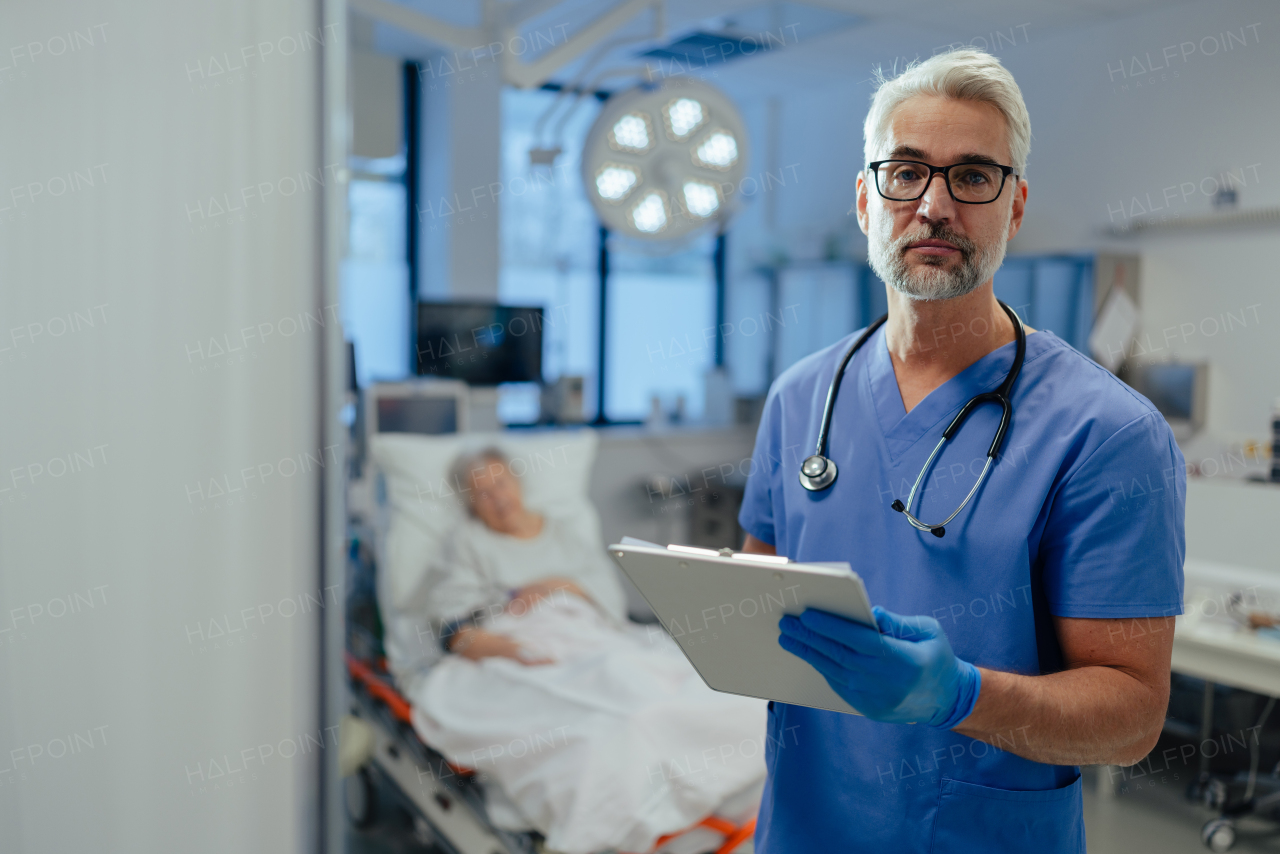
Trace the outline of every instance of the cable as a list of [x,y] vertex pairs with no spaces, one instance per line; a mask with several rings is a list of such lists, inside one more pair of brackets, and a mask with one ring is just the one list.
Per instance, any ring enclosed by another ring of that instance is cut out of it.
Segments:
[[1276,697],[1270,697],[1255,727],[1255,739],[1250,748],[1251,757],[1248,781],[1244,795],[1244,799],[1247,803],[1252,797],[1255,787],[1260,756],[1260,730],[1268,718],[1276,703]]
[[579,94],[570,104],[567,110],[563,111],[552,132],[552,142],[556,143],[563,138],[563,131],[570,118],[574,115],[584,99],[585,94],[597,92],[601,82],[609,77],[645,74],[649,67],[639,67],[627,66],[603,71],[596,75],[586,87],[578,87]]

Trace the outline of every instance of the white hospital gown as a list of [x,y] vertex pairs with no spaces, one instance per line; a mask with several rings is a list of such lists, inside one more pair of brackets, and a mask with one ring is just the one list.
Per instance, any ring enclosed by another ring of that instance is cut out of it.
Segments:
[[509,591],[552,576],[564,577],[576,581],[609,618],[620,625],[625,619],[625,595],[613,566],[600,543],[573,520],[547,515],[542,529],[535,538],[521,539],[495,532],[473,519],[467,519],[446,544],[444,559],[428,570],[426,585],[426,615],[437,626],[445,621],[469,617],[473,614],[497,613],[507,601]]
[[[764,774],[765,705],[763,701],[710,691],[662,629],[622,621],[622,592],[602,547],[583,544],[584,553],[564,553],[565,563],[552,566],[535,549],[541,539],[491,543],[482,538],[461,546],[456,554],[500,563],[476,565],[472,577],[450,583],[451,608],[470,609],[511,588],[551,575],[570,577],[609,605],[601,609],[575,596],[554,597],[519,615],[502,613],[484,621],[486,629],[511,635],[533,654],[554,658],[554,664],[529,667],[505,658],[470,659],[448,655],[416,687],[413,698],[415,730],[454,763],[475,769],[487,782],[496,782],[525,818],[547,837],[547,848],[567,854],[649,850],[659,836],[694,825],[732,795],[758,782]],[[553,549],[569,549],[573,539],[547,522]],[[458,614],[432,609],[446,618]]]

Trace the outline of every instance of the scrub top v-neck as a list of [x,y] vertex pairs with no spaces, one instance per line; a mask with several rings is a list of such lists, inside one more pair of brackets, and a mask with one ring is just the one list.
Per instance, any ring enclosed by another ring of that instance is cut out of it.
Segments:
[[[986,482],[941,538],[915,529],[889,504],[904,501],[946,424],[972,396],[999,387],[1013,362],[1014,343],[1001,347],[970,365],[906,413],[881,327],[849,364],[833,412],[827,452],[841,473],[830,489],[809,493],[798,481],[799,464],[811,453],[832,374],[856,334],[791,366],[773,385],[764,408],[740,519],[743,529],[795,561],[846,561],[864,579],[871,601],[899,614],[934,616],[960,658],[980,666],[1032,675],[1061,668],[1051,617],[1134,618],[1181,614],[1185,464],[1168,425],[1149,402],[1047,330],[1027,335],[1024,367],[1012,393],[1013,417],[1003,449]],[[887,724],[833,712],[771,702],[766,752],[769,775],[757,825],[756,848],[763,854],[819,851],[992,852],[1036,850],[1040,854],[1084,851],[1079,768],[1035,763],[1008,751],[1026,734],[1013,731],[995,745],[918,725]],[[914,513],[924,521],[945,518],[971,489],[981,471],[1001,413],[996,405],[976,409],[921,482]]]

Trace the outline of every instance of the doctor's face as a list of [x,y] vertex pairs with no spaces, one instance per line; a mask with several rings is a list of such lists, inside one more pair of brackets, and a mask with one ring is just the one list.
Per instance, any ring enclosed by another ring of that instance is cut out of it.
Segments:
[[[899,292],[914,299],[943,300],[962,296],[990,281],[1003,260],[1008,240],[1019,230],[1027,191],[1026,182],[1010,174],[996,200],[987,204],[968,204],[954,201],[941,174],[933,176],[922,197],[913,201],[893,201],[883,198],[865,164],[857,179],[857,210],[859,225],[868,237],[869,263],[882,280]],[[891,114],[885,138],[873,160],[899,159],[918,161],[941,167],[978,158],[1012,166],[1004,117],[993,105],[922,95],[906,100]]]

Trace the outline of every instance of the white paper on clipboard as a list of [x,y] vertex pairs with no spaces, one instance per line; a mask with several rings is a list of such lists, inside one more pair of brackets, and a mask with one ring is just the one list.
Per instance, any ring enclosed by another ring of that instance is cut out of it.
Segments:
[[847,563],[793,563],[785,559],[676,546],[665,547],[630,538],[608,548],[610,555],[637,588],[710,689],[718,691],[848,713],[857,714],[810,665],[778,646],[778,622],[784,614],[798,615],[811,606],[872,626],[876,624],[863,583]]

